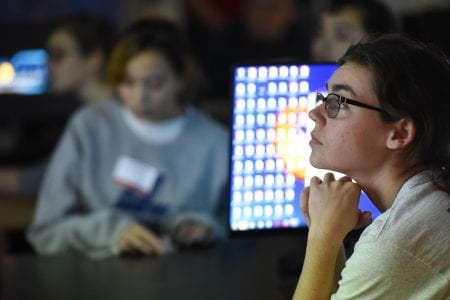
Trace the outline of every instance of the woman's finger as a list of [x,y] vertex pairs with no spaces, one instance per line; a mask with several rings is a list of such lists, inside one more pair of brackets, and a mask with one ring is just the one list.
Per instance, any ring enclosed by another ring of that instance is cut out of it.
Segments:
[[305,220],[308,226],[310,225],[309,210],[309,192],[310,188],[309,187],[305,187],[302,191],[301,193],[300,200],[300,206],[302,211],[305,218]]
[[330,182],[335,181],[335,177],[333,173],[329,172],[327,173],[326,173],[323,179],[323,182]]
[[164,248],[163,248],[161,240],[152,232],[143,226],[138,226],[140,227],[135,229],[136,243],[141,249],[145,250],[149,250],[159,255],[165,254],[164,253]]

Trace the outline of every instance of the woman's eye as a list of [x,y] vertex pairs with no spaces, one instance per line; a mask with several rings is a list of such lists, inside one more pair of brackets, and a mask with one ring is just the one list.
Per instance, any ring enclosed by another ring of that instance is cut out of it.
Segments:
[[161,79],[143,80],[137,80],[130,78],[125,78],[122,82],[123,85],[130,87],[139,87],[149,89],[154,89],[154,90],[162,88],[165,82],[165,81]]
[[153,80],[155,81],[150,81],[146,83],[146,85],[148,88],[157,89],[162,87],[163,83],[163,81],[161,80]]
[[135,80],[134,82],[133,80],[129,78],[125,78],[122,82],[123,85],[132,86],[135,84]]

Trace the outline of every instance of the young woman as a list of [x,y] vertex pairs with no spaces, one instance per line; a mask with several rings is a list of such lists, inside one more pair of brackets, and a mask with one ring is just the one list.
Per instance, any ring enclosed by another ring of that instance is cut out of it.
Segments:
[[369,33],[391,33],[399,31],[396,18],[390,10],[382,2],[375,0],[341,0],[332,2],[329,7],[322,11],[317,18],[317,27],[312,37],[310,52],[310,56],[313,61],[324,62],[334,62],[342,56],[350,45],[357,42],[365,35]]
[[29,239],[39,254],[54,254],[74,249],[95,257],[123,253],[162,254],[168,252],[166,236],[178,245],[206,244],[225,235],[225,213],[222,198],[227,181],[228,135],[225,128],[190,105],[188,101],[192,99],[195,74],[187,42],[182,31],[175,25],[165,20],[149,19],[132,24],[120,39],[112,54],[108,70],[109,81],[116,86],[116,96],[108,100],[88,106],[77,113],[71,121],[53,157],[43,185],[34,219],[28,234]]
[[[302,194],[301,207],[309,223],[308,241],[304,263],[294,299],[380,299],[448,299],[450,295],[450,174],[450,124],[447,119],[450,112],[450,70],[447,58],[437,50],[399,35],[371,36],[350,48],[339,61],[340,66],[327,83],[328,96],[317,94],[318,106],[309,113],[315,124],[310,143],[312,150],[310,161],[315,167],[339,171],[349,176],[336,180],[330,173],[321,179],[314,177]],[[360,190],[364,190],[382,214],[365,229],[355,247],[352,255],[346,262],[342,244],[344,238],[351,230],[371,223],[370,213],[359,211],[357,206]]]
[[[84,103],[95,102],[110,96],[112,92],[104,77],[107,60],[117,37],[117,30],[115,24],[108,19],[100,15],[88,13],[78,13],[67,17],[57,23],[48,36],[46,48],[48,53],[48,67],[50,82],[50,97],[56,98],[52,101],[65,101],[68,114]],[[34,201],[37,196],[48,161],[47,156],[44,159],[27,165],[0,168],[0,192],[29,198]],[[62,132],[66,116],[61,114],[61,128],[56,128],[58,134]]]
[[83,102],[92,102],[100,100],[111,95],[111,89],[105,81],[105,69],[111,51],[116,41],[117,35],[117,30],[115,24],[111,21],[99,15],[84,13],[79,13],[68,17],[59,22],[51,32],[47,40],[48,62],[49,73],[51,80],[51,92],[55,94],[66,94],[71,93]]

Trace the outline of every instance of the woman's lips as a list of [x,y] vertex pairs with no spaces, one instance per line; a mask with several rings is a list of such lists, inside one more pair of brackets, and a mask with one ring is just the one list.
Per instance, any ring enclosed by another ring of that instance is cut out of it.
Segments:
[[312,132],[311,135],[311,139],[309,143],[309,145],[323,145],[316,137]]

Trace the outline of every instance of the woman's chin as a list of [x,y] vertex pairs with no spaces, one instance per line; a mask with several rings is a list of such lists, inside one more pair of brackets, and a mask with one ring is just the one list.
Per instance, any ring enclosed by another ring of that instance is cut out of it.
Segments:
[[311,153],[310,160],[309,158],[310,163],[314,168],[323,169],[324,167],[323,161],[319,159],[312,154]]
[[310,163],[314,168],[324,170],[332,170],[334,171],[335,167],[329,164],[328,164],[322,160],[318,159],[314,159],[313,157],[310,157]]

